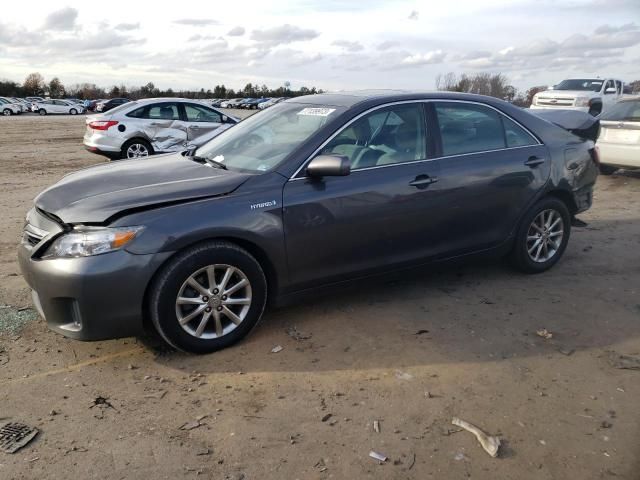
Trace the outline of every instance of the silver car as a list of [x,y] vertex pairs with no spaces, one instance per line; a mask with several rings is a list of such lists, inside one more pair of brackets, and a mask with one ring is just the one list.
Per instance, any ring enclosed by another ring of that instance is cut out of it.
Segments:
[[65,100],[51,99],[38,102],[32,108],[33,112],[37,112],[41,115],[54,114],[67,114],[76,115],[85,111],[84,107],[73,102]]
[[635,96],[624,98],[603,114],[600,121],[601,129],[597,144],[600,156],[600,170],[602,174],[609,175],[615,172],[618,168],[631,169],[640,169],[640,97]]
[[156,98],[129,102],[104,113],[88,116],[86,120],[86,132],[84,138],[84,145],[89,151],[107,156],[112,159],[144,157],[158,153],[173,152],[201,145],[238,122],[237,118],[222,113],[203,102],[197,100],[173,98]]

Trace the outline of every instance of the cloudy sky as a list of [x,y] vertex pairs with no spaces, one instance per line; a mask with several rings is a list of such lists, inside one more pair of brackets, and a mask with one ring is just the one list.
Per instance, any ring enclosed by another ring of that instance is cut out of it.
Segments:
[[33,0],[29,2],[8,2],[0,17],[0,77],[20,81],[30,72],[39,71],[48,79],[58,75],[64,83],[89,82],[104,86],[118,84],[137,85],[151,81],[161,88],[211,88],[219,82],[237,89],[249,81],[276,87],[288,80],[294,88],[304,85],[333,90],[369,88],[434,88],[436,75],[451,71],[473,73],[483,71],[504,73],[519,88],[559,82],[563,77],[587,75],[616,76],[628,81],[640,78],[640,0],[475,0],[437,1],[367,0],[349,1],[327,0],[210,1],[184,0],[170,4],[113,0],[106,2],[56,2]]

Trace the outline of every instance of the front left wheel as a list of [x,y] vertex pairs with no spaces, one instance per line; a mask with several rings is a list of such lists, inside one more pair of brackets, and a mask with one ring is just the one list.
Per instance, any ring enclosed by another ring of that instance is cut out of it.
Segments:
[[178,254],[163,268],[151,285],[148,308],[152,322],[162,338],[177,349],[198,354],[210,353],[232,345],[247,335],[260,319],[266,305],[267,287],[265,275],[258,261],[247,251],[232,243],[221,241],[210,241],[190,248]]

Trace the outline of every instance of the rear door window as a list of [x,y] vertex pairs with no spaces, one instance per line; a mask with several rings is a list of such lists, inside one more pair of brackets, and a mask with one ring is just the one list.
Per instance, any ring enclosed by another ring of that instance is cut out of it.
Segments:
[[539,143],[525,130],[513,121],[506,117],[502,117],[505,132],[507,147],[509,148],[534,145]]
[[505,134],[499,112],[481,105],[452,102],[436,102],[435,107],[439,125],[442,145],[442,152],[443,156],[481,152],[506,148]]
[[163,120],[179,120],[180,117],[177,103],[159,103],[138,108],[127,114],[128,117],[144,119]]

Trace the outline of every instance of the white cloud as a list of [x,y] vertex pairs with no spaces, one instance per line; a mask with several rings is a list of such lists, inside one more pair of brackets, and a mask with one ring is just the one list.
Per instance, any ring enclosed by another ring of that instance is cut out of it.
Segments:
[[233,28],[227,33],[227,35],[232,36],[241,36],[245,34],[245,28],[241,26],[237,26]]
[[185,18],[183,19],[175,20],[173,23],[181,25],[192,26],[206,26],[217,25],[220,23],[217,21],[212,19],[200,18]]
[[359,42],[355,41],[339,40],[332,41],[332,45],[340,47],[350,52],[355,52],[363,50],[365,48]]
[[441,50],[437,50],[421,54],[416,54],[410,55],[402,59],[401,64],[405,66],[412,66],[432,64],[441,63],[446,57],[445,53]]
[[43,28],[47,30],[71,30],[75,27],[75,23],[78,15],[78,10],[70,7],[66,7],[48,14],[45,20]]
[[265,44],[270,45],[288,44],[294,42],[311,40],[319,36],[320,32],[312,29],[308,29],[288,24],[266,29],[256,30],[253,31],[251,37],[252,39]]

